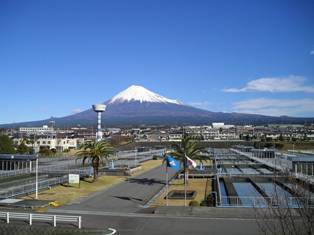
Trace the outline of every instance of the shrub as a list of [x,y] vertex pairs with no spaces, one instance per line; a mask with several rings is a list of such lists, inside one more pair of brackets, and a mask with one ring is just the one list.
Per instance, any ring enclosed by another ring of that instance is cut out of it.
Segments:
[[207,196],[207,202],[208,206],[215,206],[215,196],[212,194],[211,194]]
[[195,207],[200,206],[199,202],[194,200],[192,200],[191,202],[190,200],[189,206]]

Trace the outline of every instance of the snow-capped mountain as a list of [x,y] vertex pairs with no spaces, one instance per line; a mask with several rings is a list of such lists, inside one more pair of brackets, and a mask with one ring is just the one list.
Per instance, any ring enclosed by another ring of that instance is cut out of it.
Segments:
[[179,102],[175,100],[172,100],[152,92],[141,86],[133,85],[131,86],[125,90],[119,93],[115,96],[110,99],[109,104],[115,103],[132,102],[137,101],[141,103],[145,102],[160,103],[168,103],[179,104]]
[[[230,124],[259,124],[282,123],[309,123],[314,122],[314,118],[299,118],[283,116],[279,117],[237,113],[231,113],[213,112],[185,105],[175,100],[167,98],[148,90],[141,86],[132,85],[109,100],[103,103],[108,106],[102,116],[104,126],[127,126],[148,124],[149,125],[190,125],[209,124],[212,122],[224,122]],[[76,114],[58,118],[52,118],[39,121],[1,125],[0,127],[38,126],[44,125],[53,120],[58,127],[80,125],[85,126],[96,125],[96,114],[91,108],[82,112]]]

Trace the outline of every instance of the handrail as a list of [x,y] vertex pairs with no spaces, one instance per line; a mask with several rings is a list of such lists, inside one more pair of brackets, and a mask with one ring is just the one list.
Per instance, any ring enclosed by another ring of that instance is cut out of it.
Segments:
[[[304,204],[309,207],[312,208],[314,207],[314,197],[305,198],[303,197],[278,197],[274,196],[274,197],[252,196],[221,196],[221,201],[219,205],[219,206],[238,207],[247,207],[245,206],[254,207],[267,207],[268,204],[273,206],[277,206],[281,204],[281,206],[285,205],[289,207],[298,208],[302,206],[302,204]],[[228,203],[223,203],[224,201],[228,201]],[[244,202],[247,201],[247,203]]]
[[[17,186],[10,189],[6,192],[0,193],[0,198],[8,198],[20,195],[22,195],[33,192],[36,190],[36,186],[35,183],[29,183],[21,186]],[[48,179],[43,180],[39,182],[38,187],[40,189],[48,188],[54,185],[55,185],[67,182],[68,181],[68,177],[66,174],[65,176]]]
[[25,169],[13,170],[7,171],[1,170],[0,173],[0,177],[8,177],[18,175],[31,173],[29,168],[23,168]]
[[77,223],[78,228],[81,229],[82,223],[82,221],[81,216],[74,216],[62,215],[42,214],[25,213],[9,212],[1,212],[0,210],[0,219],[5,219],[6,223],[10,223],[11,218],[12,219],[19,219],[28,221],[29,225],[32,225],[34,220],[39,221],[50,221],[52,222],[54,227],[56,227],[58,221],[59,222]]

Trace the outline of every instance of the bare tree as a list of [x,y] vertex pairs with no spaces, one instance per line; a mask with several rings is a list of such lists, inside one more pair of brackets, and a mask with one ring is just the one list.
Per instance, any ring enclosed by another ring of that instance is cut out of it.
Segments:
[[[287,235],[309,235],[314,234],[314,207],[310,182],[301,181],[291,177],[275,177],[272,182],[274,194],[271,197],[267,198],[267,208],[256,208],[256,219],[260,229],[263,234],[276,235],[280,234]],[[283,187],[290,192],[283,193],[282,189]],[[286,179],[284,183],[282,179]]]

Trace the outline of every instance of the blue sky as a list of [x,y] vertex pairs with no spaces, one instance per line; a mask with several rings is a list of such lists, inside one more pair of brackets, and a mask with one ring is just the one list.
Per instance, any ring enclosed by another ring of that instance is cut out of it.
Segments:
[[274,115],[314,116],[314,0],[260,0],[232,1],[188,0],[98,1],[61,0],[47,1],[28,1],[0,0],[0,7],[0,123],[35,120],[56,116],[64,116],[90,107],[91,104],[106,100],[122,90],[133,84],[141,85],[164,96],[213,111],[260,113]]

